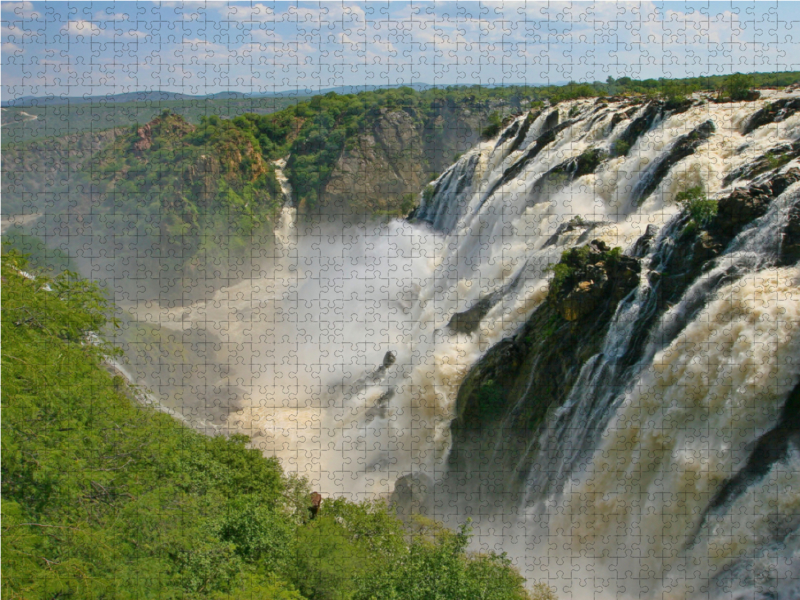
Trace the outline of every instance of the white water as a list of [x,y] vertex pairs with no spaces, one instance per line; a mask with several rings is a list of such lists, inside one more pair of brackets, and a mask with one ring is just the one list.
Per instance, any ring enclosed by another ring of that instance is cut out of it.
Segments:
[[[429,211],[442,232],[400,221],[371,226],[296,225],[292,208],[285,208],[278,231],[275,257],[265,262],[261,273],[188,308],[166,309],[150,303],[125,305],[131,316],[155,324],[160,362],[131,365],[135,377],[148,385],[164,406],[183,407],[184,418],[211,421],[228,430],[246,432],[265,453],[279,456],[287,470],[306,475],[323,494],[360,497],[390,494],[398,476],[422,471],[437,480],[444,469],[458,384],[483,352],[516,329],[547,296],[547,268],[566,247],[596,239],[628,249],[651,223],[663,229],[676,215],[675,193],[698,184],[717,195],[723,175],[800,134],[800,116],[761,128],[746,139],[737,133],[744,120],[764,103],[706,105],[666,118],[637,142],[627,156],[604,162],[596,173],[548,190],[529,206],[530,191],[544,172],[591,147],[608,148],[631,121],[609,128],[618,106],[612,104],[598,120],[593,101],[560,106],[562,122],[574,104],[583,112],[516,177],[486,197],[505,170],[521,158],[542,131],[545,115],[539,117],[518,149],[509,155],[513,137],[496,149],[496,140],[479,144],[439,179],[444,182]],[[605,409],[578,426],[567,422],[567,449],[576,447],[589,420],[602,429],[596,449],[580,456],[578,472],[562,463],[557,493],[478,510],[476,544],[508,550],[528,576],[555,584],[563,598],[641,597],[680,598],[720,595],[709,579],[745,555],[753,580],[733,585],[742,595],[772,585],[789,599],[797,537],[771,548],[768,514],[796,514],[800,507],[797,483],[800,457],[794,456],[737,499],[713,525],[707,524],[690,550],[683,547],[718,487],[746,461],[752,442],[773,425],[787,394],[800,377],[798,270],[770,268],[768,248],[776,243],[775,210],[738,239],[716,268],[736,267],[736,280],[718,290],[682,331],[665,334],[671,314],[660,319],[638,372],[621,395],[606,398]],[[718,132],[692,156],[680,162],[641,207],[632,203],[632,191],[646,169],[678,137],[711,118]],[[489,293],[510,285],[520,275],[519,283],[491,310],[473,335],[453,335],[445,328],[451,317]],[[605,342],[604,357],[621,353],[647,288],[645,267],[642,284],[631,302],[622,304]],[[558,229],[578,215],[585,224],[559,236],[554,245],[544,246]],[[461,519],[443,498],[441,516],[453,523]],[[394,365],[379,369],[388,351],[397,353]],[[226,418],[218,416],[232,403],[239,408]],[[579,404],[592,399],[585,395],[567,400]]]

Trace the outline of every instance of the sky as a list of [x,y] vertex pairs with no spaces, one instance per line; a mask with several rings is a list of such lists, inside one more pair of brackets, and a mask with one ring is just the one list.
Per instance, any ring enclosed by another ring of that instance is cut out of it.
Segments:
[[146,90],[163,90],[198,95],[229,91],[259,93],[350,86],[411,84],[534,84],[605,80],[608,76],[642,78],[698,76],[743,72],[800,70],[800,2],[415,2],[2,2],[2,60],[0,70],[2,100],[26,96],[73,96],[104,95]]

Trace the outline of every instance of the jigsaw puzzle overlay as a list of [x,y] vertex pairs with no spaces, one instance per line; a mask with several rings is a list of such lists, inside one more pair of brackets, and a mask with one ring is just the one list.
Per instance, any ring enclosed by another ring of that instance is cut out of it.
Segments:
[[[800,596],[800,69],[793,25],[800,19],[800,5],[790,3],[148,2],[2,4],[2,217],[7,265],[10,248],[29,254],[29,267],[11,270],[27,282],[66,270],[98,283],[111,295],[118,326],[96,332],[120,351],[102,362],[139,402],[209,436],[247,435],[249,446],[305,481],[282,493],[296,504],[299,548],[356,518],[338,501],[385,501],[425,548],[430,538],[452,540],[419,514],[461,534],[472,528],[466,562],[488,555],[497,574],[518,570],[533,598],[793,598]],[[269,564],[269,585],[293,585],[305,598],[434,598],[443,565],[416,580],[398,567],[392,594],[364,573],[310,576],[320,559],[292,563],[272,548],[255,554],[228,521],[212,525],[214,540],[234,540],[228,550],[247,564]],[[193,547],[175,568],[187,597],[236,597],[235,575],[188,575],[201,561]],[[485,571],[482,592],[460,587],[453,597],[523,598],[522,584]],[[387,549],[375,546],[331,546],[333,572],[354,568],[343,556],[359,556],[366,562]],[[23,484],[4,486],[4,496],[30,511],[22,499]],[[12,575],[3,581],[9,597],[28,597]],[[4,327],[34,327],[33,317],[4,317]],[[241,523],[258,523],[260,507],[244,512]],[[16,440],[6,415],[3,435]],[[17,397],[4,391],[4,409]]]

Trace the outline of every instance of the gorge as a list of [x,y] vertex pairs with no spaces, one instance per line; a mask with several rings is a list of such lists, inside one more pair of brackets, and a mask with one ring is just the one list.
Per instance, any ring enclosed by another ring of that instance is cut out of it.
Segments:
[[[754,102],[716,102],[700,93],[680,105],[641,97],[586,98],[523,110],[513,109],[490,140],[473,135],[464,153],[426,185],[422,172],[406,179],[417,188],[414,211],[405,218],[362,219],[341,209],[341,188],[353,187],[358,171],[338,170],[329,210],[307,219],[283,172],[291,155],[268,167],[252,157],[248,169],[277,170],[275,241],[254,245],[237,278],[211,260],[191,276],[200,297],[164,298],[145,286],[119,285],[115,300],[123,325],[114,341],[126,352],[118,368],[148,391],[150,401],[207,433],[245,434],[266,456],[278,456],[285,470],[306,477],[324,496],[391,499],[402,513],[421,512],[455,528],[470,517],[475,528],[474,548],[505,550],[529,580],[544,581],[573,598],[795,598],[800,592],[795,558],[800,550],[800,404],[800,165],[796,164],[800,98],[795,90],[764,90]],[[86,274],[113,280],[132,277],[132,263],[110,257],[88,257],[81,265]]]

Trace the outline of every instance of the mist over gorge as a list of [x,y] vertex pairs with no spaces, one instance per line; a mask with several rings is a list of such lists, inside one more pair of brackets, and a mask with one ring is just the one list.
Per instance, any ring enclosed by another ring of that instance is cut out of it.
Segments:
[[[476,548],[503,548],[530,580],[545,580],[576,597],[791,598],[797,594],[798,508],[800,365],[800,268],[800,173],[795,145],[800,132],[800,96],[795,90],[764,90],[755,102],[715,102],[701,93],[680,104],[636,97],[585,98],[532,108],[490,101],[478,114],[504,113],[494,132],[481,138],[476,119],[449,158],[426,159],[420,145],[427,129],[405,111],[383,107],[357,142],[335,156],[326,193],[313,197],[298,189],[300,156],[259,154],[248,129],[211,131],[166,113],[135,132],[122,132],[95,154],[80,193],[64,192],[75,210],[61,224],[51,213],[29,227],[55,247],[68,248],[85,276],[112,282],[121,328],[113,339],[125,353],[117,368],[148,391],[149,400],[205,433],[244,434],[267,456],[277,456],[286,471],[305,476],[322,495],[392,499],[402,511],[427,513],[453,527],[473,518]],[[117,159],[131,144],[152,165],[161,135],[185,166],[156,183],[161,200],[178,198],[160,223],[111,209],[137,170],[121,172]],[[208,222],[184,201],[187,189],[206,191],[201,209],[224,197],[228,203]],[[111,230],[116,252],[97,252]],[[434,110],[470,116],[446,103]]]

